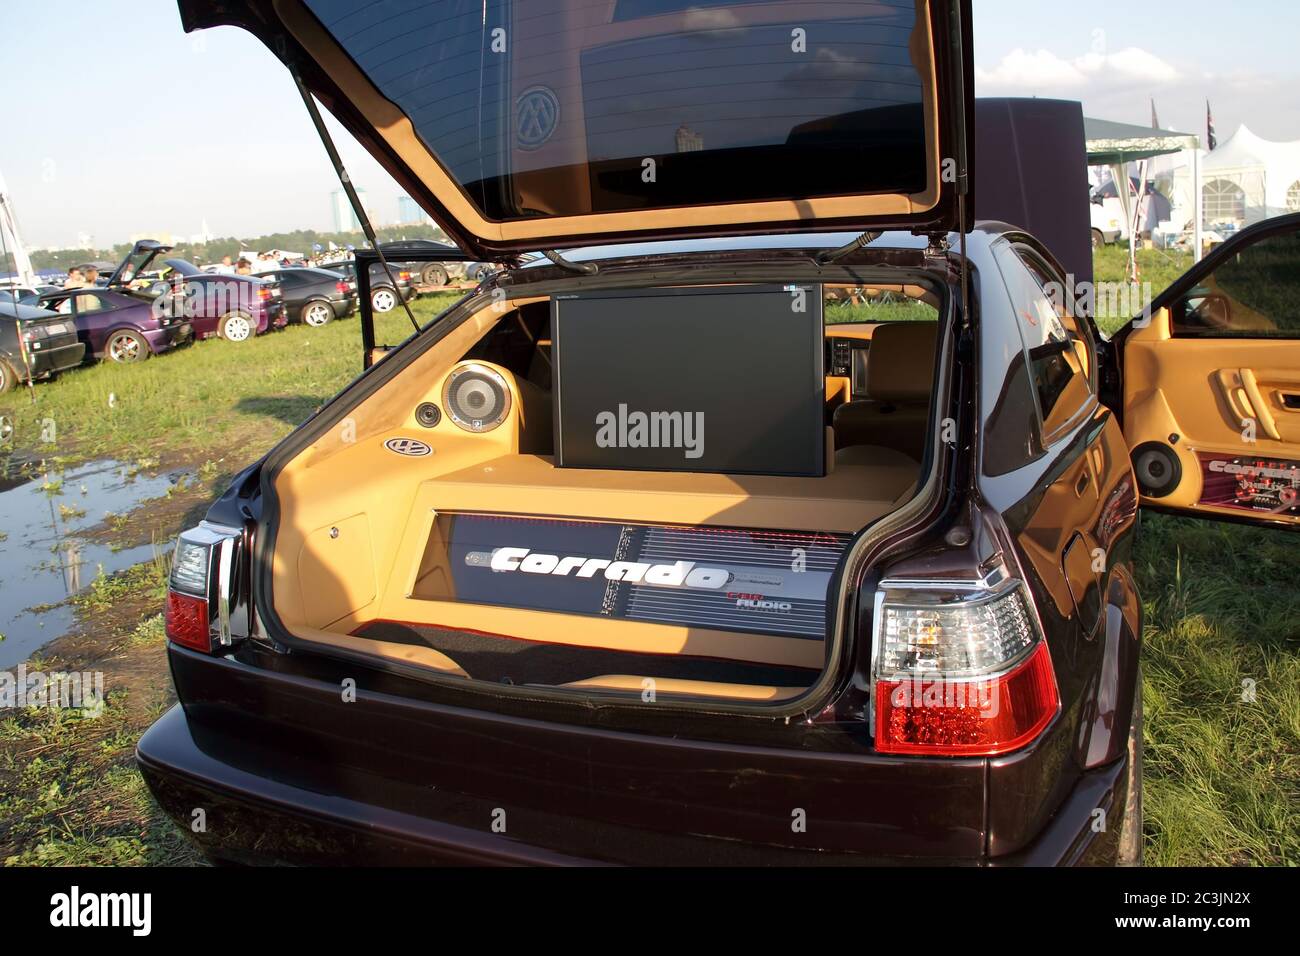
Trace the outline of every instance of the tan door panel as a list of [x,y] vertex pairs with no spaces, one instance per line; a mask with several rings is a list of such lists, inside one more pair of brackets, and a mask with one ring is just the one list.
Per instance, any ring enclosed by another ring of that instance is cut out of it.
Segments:
[[1300,515],[1285,505],[1293,499],[1293,466],[1300,462],[1300,339],[1173,335],[1170,310],[1161,308],[1146,327],[1134,328],[1124,342],[1124,433],[1130,449],[1156,445],[1176,459],[1181,476],[1173,490],[1159,496],[1143,495],[1142,504],[1300,525]]

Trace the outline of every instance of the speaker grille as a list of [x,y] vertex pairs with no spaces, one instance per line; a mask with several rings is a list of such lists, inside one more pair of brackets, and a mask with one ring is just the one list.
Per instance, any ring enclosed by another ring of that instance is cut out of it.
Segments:
[[1132,456],[1133,467],[1141,492],[1149,497],[1163,497],[1175,490],[1181,482],[1182,470],[1177,454],[1169,447],[1159,442],[1146,442],[1133,449]]
[[510,413],[511,392],[504,378],[492,368],[474,363],[466,363],[454,369],[446,380],[443,395],[443,405],[448,415],[457,426],[467,431],[478,433],[489,431],[500,425]]

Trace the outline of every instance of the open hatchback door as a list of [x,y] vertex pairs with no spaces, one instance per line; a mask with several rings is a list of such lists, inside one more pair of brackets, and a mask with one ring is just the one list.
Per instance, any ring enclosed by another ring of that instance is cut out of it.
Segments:
[[107,283],[107,287],[113,289],[121,289],[129,287],[130,283],[144,272],[159,257],[171,251],[172,247],[155,241],[156,240],[136,240],[131,250],[113,272]]
[[1163,510],[1276,525],[1300,526],[1300,214],[1260,222],[1221,245],[1153,301],[1149,316],[1133,321],[1114,337],[1115,352],[1120,370],[1124,427],[1144,503]]
[[232,23],[258,35],[465,251],[482,260],[572,245],[693,236],[898,228],[941,233],[970,227],[971,62],[969,0],[774,3],[677,0],[402,0],[361,7],[351,0],[179,0],[185,30]]

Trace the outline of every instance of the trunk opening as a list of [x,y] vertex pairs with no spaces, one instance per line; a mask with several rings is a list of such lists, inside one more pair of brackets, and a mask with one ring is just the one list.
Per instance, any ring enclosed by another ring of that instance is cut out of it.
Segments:
[[[822,405],[816,425],[824,451],[824,474],[790,475],[562,467],[556,457],[551,296],[486,302],[282,466],[273,483],[279,509],[270,556],[275,617],[296,639],[443,677],[597,697],[773,704],[795,700],[816,684],[828,666],[841,575],[858,532],[906,506],[924,483],[941,314],[948,295],[924,283],[900,283],[895,275],[885,282],[819,286],[825,312]],[[455,389],[488,411],[477,427],[453,410]],[[468,391],[456,376],[470,371]]]

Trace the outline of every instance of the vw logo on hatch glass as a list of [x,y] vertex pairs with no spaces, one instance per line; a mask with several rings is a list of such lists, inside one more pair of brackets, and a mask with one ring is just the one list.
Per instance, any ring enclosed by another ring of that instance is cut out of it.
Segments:
[[543,86],[535,86],[524,91],[517,100],[515,127],[517,145],[523,149],[535,149],[546,143],[551,137],[559,123],[559,104],[557,96],[550,88]]

